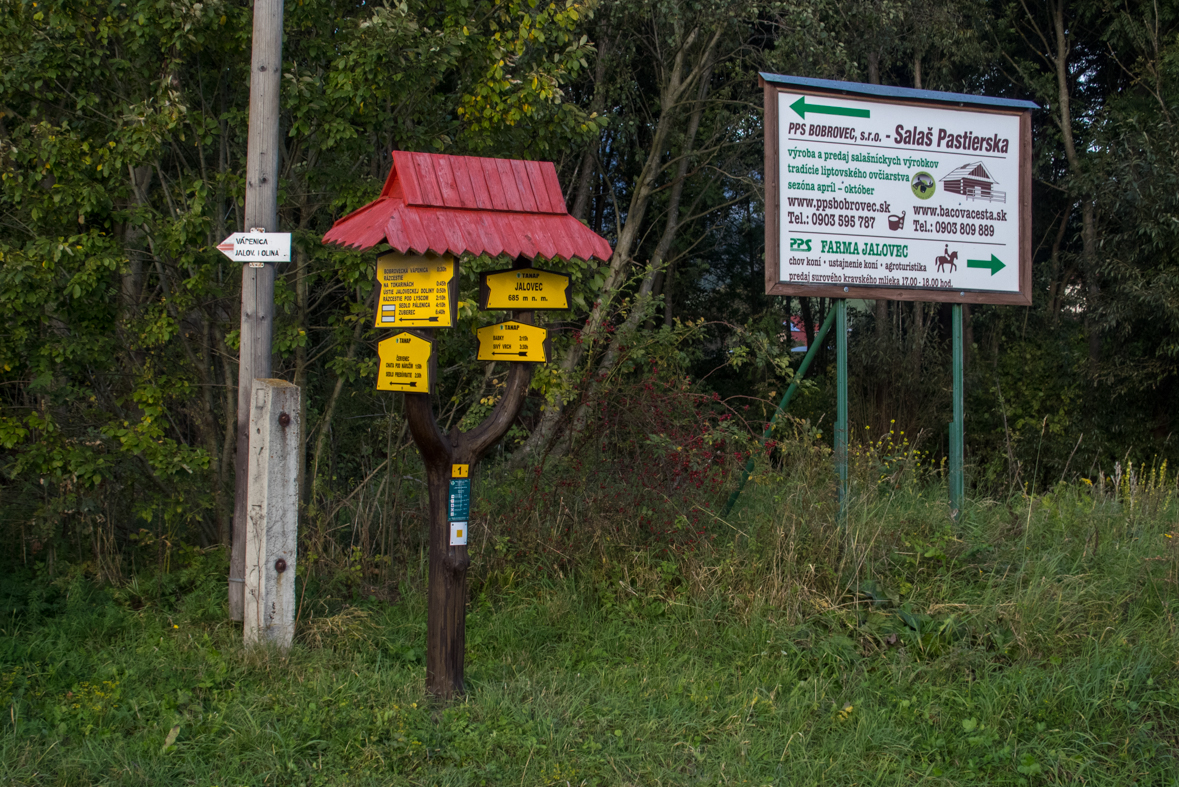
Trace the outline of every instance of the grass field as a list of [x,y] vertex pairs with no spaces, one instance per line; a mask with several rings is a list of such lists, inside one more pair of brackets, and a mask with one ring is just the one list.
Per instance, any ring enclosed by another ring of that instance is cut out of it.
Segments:
[[11,785],[650,785],[1179,784],[1179,633],[1176,628],[1179,525],[1169,482],[1062,486],[1044,496],[973,502],[954,525],[936,485],[879,490],[854,501],[846,530],[836,526],[827,498],[762,478],[729,521],[708,524],[720,536],[706,548],[658,556],[617,544],[556,567],[538,558],[477,557],[468,625],[467,697],[445,706],[423,696],[425,611],[420,565],[407,565],[397,604],[336,594],[326,582],[309,586],[297,645],[289,656],[241,649],[239,628],[224,621],[224,553],[185,551],[167,572],[145,572],[118,587],[98,587],[80,571],[60,567],[55,580],[18,571],[4,578],[0,626],[0,783]]

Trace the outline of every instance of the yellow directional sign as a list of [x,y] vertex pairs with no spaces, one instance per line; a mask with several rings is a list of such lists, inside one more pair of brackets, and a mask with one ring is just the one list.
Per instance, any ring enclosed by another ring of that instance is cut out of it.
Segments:
[[377,385],[377,390],[399,391],[411,393],[429,393],[432,380],[432,341],[408,332],[400,332],[378,343],[378,353],[380,362]]
[[556,272],[532,268],[518,268],[480,274],[480,309],[556,310],[569,308],[570,277]]
[[547,362],[550,354],[547,330],[515,321],[509,321],[478,329],[477,336],[479,344],[477,360],[486,361],[508,361],[542,363]]
[[456,264],[453,256],[421,255],[406,255],[390,253],[377,258],[377,277],[380,293],[374,327],[414,327],[423,328],[454,327],[455,300],[453,284],[456,274]]

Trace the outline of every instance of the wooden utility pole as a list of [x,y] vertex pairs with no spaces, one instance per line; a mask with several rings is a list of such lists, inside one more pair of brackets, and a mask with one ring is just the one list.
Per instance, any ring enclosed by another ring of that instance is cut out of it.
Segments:
[[[245,230],[258,229],[272,233],[278,229],[277,206],[279,154],[279,98],[281,82],[283,0],[254,0],[245,207]],[[235,468],[235,499],[228,595],[230,619],[242,620],[248,510],[248,467],[251,396],[254,379],[271,377],[271,350],[275,270],[273,262],[243,266],[237,414],[237,434]]]

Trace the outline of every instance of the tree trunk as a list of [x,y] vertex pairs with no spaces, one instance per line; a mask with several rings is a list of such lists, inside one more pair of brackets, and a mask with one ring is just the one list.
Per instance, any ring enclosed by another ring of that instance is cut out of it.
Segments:
[[[221,442],[221,456],[217,471],[222,489],[228,488],[228,480],[231,469],[235,467],[234,456],[236,445],[234,438],[237,421],[236,413],[237,401],[236,378],[232,355],[225,344],[223,333],[214,325],[218,351],[222,364],[223,387],[222,392],[222,409],[224,414],[223,431]],[[231,545],[232,503],[227,496],[224,510],[221,515],[220,526],[220,544],[227,546]]]
[[814,342],[815,332],[815,324],[811,304],[811,299],[808,297],[799,297],[801,315],[804,326],[805,337],[808,351]]
[[679,216],[684,184],[710,85],[711,62],[707,62],[697,92],[695,105],[691,114],[669,196],[665,225],[628,317],[615,333],[597,366],[597,372],[588,383],[570,429],[570,441],[584,429],[587,416],[600,388],[600,383],[614,366],[627,342],[631,340],[648,311],[654,287],[675,238],[679,225]]
[[[467,572],[470,562],[467,545],[450,545],[449,492],[452,464],[466,464],[470,478],[480,458],[501,439],[517,417],[526,397],[532,372],[531,363],[509,363],[505,393],[491,413],[480,425],[465,434],[453,429],[445,436],[438,425],[430,394],[405,394],[407,423],[426,469],[429,504],[429,570],[428,585],[426,687],[428,692],[446,700],[464,693],[465,609],[467,598]],[[514,314],[514,320],[532,325],[532,311],[521,311]]]
[[1097,268],[1096,205],[1091,197],[1086,196],[1082,205],[1082,255],[1084,263],[1087,292],[1085,326],[1088,342],[1090,370],[1095,373],[1101,359],[1101,339],[1099,327],[1093,314],[1100,301],[1100,283],[1099,272]]
[[[573,205],[570,214],[580,221],[584,221],[589,200],[595,166],[596,153],[601,137],[600,132],[585,148],[578,170],[578,181],[574,193]],[[589,109],[591,115],[599,114],[604,110],[607,90],[605,83],[606,67],[608,61],[610,46],[610,40],[607,33],[598,43],[598,56],[595,64],[594,93]]]
[[662,286],[664,301],[664,323],[665,327],[671,327],[674,321],[673,304],[673,295],[674,277],[676,264],[674,259],[667,267],[664,276],[663,286]]
[[923,362],[924,344],[928,329],[924,305],[922,302],[913,302],[912,307],[913,316],[909,346],[909,359],[910,379],[920,379]]
[[[143,263],[145,232],[133,217],[125,227],[124,244],[128,254],[128,270],[121,275],[120,292],[123,308],[126,313],[137,313],[143,285]],[[129,175],[135,207],[139,208],[147,204],[147,193],[153,174],[153,167],[149,164],[136,167],[128,166]]]
[[[295,359],[294,383],[303,393],[300,399],[300,424],[307,424],[307,403],[311,395],[307,388],[309,363],[306,342],[309,341],[307,269],[310,263],[310,257],[300,243],[294,246],[295,302],[296,317],[304,341],[295,347]],[[301,444],[299,454],[298,482],[300,503],[305,506],[310,502],[310,490],[306,480],[307,464],[307,429],[303,428],[300,435]],[[300,230],[306,229],[312,212],[306,208],[305,197],[300,212]]]
[[[622,228],[612,256],[599,300],[595,303],[581,334],[581,341],[572,344],[561,363],[561,370],[569,376],[604,332],[604,326],[611,313],[612,300],[628,276],[635,245],[639,239],[645,214],[658,185],[658,180],[667,165],[664,161],[669,139],[686,93],[711,69],[716,49],[723,31],[716,30],[701,51],[697,62],[689,69],[686,62],[689,50],[700,34],[698,27],[683,38],[667,71],[668,76],[660,91],[660,113],[650,145],[626,214],[626,221]],[[546,408],[536,428],[514,456],[512,463],[517,466],[545,455],[552,443],[564,407],[555,405]]]
[[[816,324],[821,325],[826,319],[829,309],[833,307],[833,299],[825,298],[818,298],[818,318]],[[829,344],[825,344],[817,350],[817,356],[820,363],[820,368],[826,370],[829,363],[829,355],[828,350]]]
[[[311,463],[311,477],[308,504],[315,504],[318,498],[320,477],[319,466],[327,443],[335,408],[342,393],[344,382],[343,378],[339,377],[327,402],[322,416],[316,427],[318,431]],[[364,320],[358,320],[345,359],[349,361],[354,359],[359,349],[361,336],[368,323]],[[366,307],[371,309],[380,290],[375,287],[366,302]]]
[[1070,274],[1061,271],[1060,255],[1072,209],[1071,205],[1065,212],[1054,239],[1050,256],[1052,271],[1047,310],[1050,321],[1053,326],[1058,323],[1062,297],[1066,289]]
[[[1053,59],[1057,84],[1059,115],[1057,119],[1061,130],[1063,144],[1071,175],[1078,178],[1081,173],[1081,165],[1075,143],[1071,119],[1069,73],[1070,38],[1064,23],[1064,0],[1056,0],[1050,5],[1055,41],[1055,55]],[[1080,194],[1082,222],[1082,268],[1087,288],[1085,326],[1088,342],[1090,367],[1094,372],[1100,360],[1100,334],[1092,313],[1096,310],[1100,292],[1099,275],[1097,269],[1096,209],[1091,194]]]

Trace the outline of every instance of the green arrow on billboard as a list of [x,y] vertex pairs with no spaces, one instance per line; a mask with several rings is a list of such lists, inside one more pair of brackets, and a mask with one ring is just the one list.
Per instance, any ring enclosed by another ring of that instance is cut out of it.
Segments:
[[992,276],[1007,266],[1002,262],[992,253],[990,260],[967,260],[967,268],[976,268],[989,269]]
[[807,111],[813,114],[824,114],[866,118],[870,118],[870,110],[857,109],[815,104],[807,104],[805,95],[789,106],[800,116],[805,119]]

